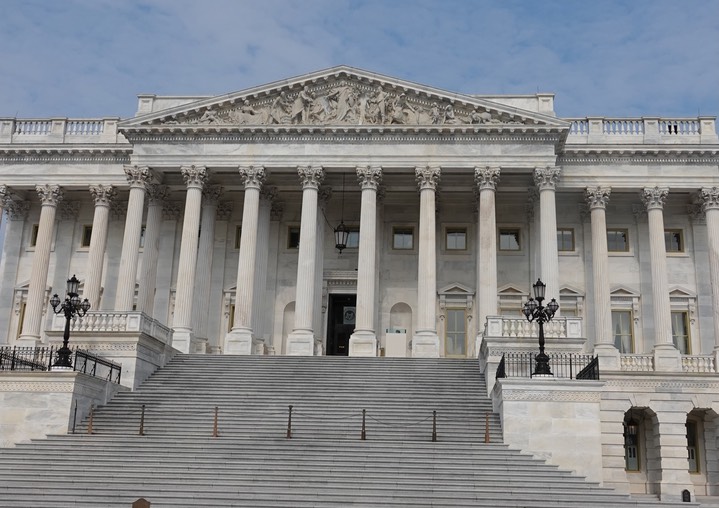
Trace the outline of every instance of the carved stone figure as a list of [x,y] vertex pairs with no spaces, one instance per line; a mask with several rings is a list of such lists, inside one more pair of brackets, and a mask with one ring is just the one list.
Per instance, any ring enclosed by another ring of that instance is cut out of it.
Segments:
[[286,92],[282,91],[272,104],[270,111],[271,123],[286,124],[290,123],[291,121],[292,101],[287,96]]
[[368,102],[368,108],[376,110],[368,112],[368,118],[374,119],[374,123],[379,123],[383,124],[386,123],[387,111],[387,102],[389,94],[383,90],[381,86],[378,85],[375,89],[374,93]]
[[440,109],[437,103],[433,102],[431,106],[429,116],[430,116],[430,120],[432,124],[440,124],[442,121],[442,115],[440,111]]
[[458,121],[455,115],[453,106],[449,103],[445,108],[444,115],[444,119],[443,123],[446,124],[456,124],[459,122]]
[[395,98],[392,105],[392,111],[389,123],[404,124],[412,124],[416,122],[417,111],[406,101],[406,95],[403,93]]
[[290,118],[292,123],[295,124],[300,123],[305,124],[309,123],[310,108],[315,100],[315,96],[306,85],[303,90],[298,94],[293,103]]

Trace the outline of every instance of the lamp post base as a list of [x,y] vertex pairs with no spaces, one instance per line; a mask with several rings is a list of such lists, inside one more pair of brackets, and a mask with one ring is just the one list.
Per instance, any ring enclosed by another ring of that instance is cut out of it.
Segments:
[[544,352],[540,352],[535,358],[535,370],[532,376],[553,376],[549,366],[549,357]]
[[53,365],[53,368],[72,368],[72,364],[71,357],[72,353],[70,349],[65,345],[57,351],[57,359]]

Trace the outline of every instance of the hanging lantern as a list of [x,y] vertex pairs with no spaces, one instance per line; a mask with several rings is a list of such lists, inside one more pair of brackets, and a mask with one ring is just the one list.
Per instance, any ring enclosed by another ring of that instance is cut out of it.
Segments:
[[347,247],[347,243],[349,235],[349,230],[343,222],[339,222],[341,223],[336,227],[334,231],[336,246],[340,253]]

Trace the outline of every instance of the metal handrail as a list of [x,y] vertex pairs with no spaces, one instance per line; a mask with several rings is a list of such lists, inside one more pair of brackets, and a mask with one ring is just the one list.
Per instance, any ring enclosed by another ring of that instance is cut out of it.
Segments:
[[[50,371],[57,353],[57,349],[51,346],[47,347],[42,346],[34,347],[0,346],[0,371]],[[76,347],[72,352],[73,356],[73,370],[96,377],[101,377],[111,382],[119,384],[121,379],[122,365]],[[98,371],[98,366],[104,367],[100,373]]]
[[[599,380],[599,370],[598,357],[587,355],[571,353],[554,353],[549,355],[549,364],[554,377],[559,378],[583,380]],[[497,369],[496,378],[519,377],[532,378],[535,368],[535,353],[508,352],[503,354]]]

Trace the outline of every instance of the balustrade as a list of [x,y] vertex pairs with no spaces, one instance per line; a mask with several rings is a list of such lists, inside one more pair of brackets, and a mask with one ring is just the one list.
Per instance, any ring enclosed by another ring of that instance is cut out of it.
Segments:
[[650,372],[654,370],[654,359],[653,355],[649,354],[644,355],[640,354],[623,354],[620,358],[620,367],[623,371],[646,372]]
[[[167,344],[171,343],[172,330],[138,311],[125,312],[105,311],[90,311],[84,317],[71,321],[71,331],[78,333],[91,333],[95,334],[110,333],[137,332],[143,333]],[[64,329],[65,320],[64,316],[53,316],[52,331],[60,331]]]
[[[498,317],[488,317],[487,324],[487,328],[484,333],[485,337],[500,338],[531,338],[538,337],[539,326],[536,322],[528,322],[524,317],[504,316]],[[556,317],[551,321],[544,324],[544,333],[546,338],[577,338],[581,337],[581,318]]]
[[671,143],[690,143],[713,142],[717,141],[715,122],[714,118],[703,117],[699,118],[583,118],[567,119],[570,123],[569,135],[571,143],[660,143],[664,140]]
[[51,119],[19,119],[5,118],[0,120],[0,143],[111,143],[124,142],[123,138],[118,138],[117,128],[118,118],[90,119],[67,119],[63,118]]
[[52,120],[16,120],[14,126],[13,134],[22,135],[48,135],[52,129]]
[[68,120],[66,123],[65,134],[74,136],[79,135],[88,135],[90,136],[102,134],[104,131],[104,122],[101,120]]
[[603,122],[603,133],[610,135],[640,135],[644,134],[644,123],[642,119],[605,119]]
[[683,372],[696,373],[716,372],[716,369],[713,356],[703,355],[682,355],[682,368]]

